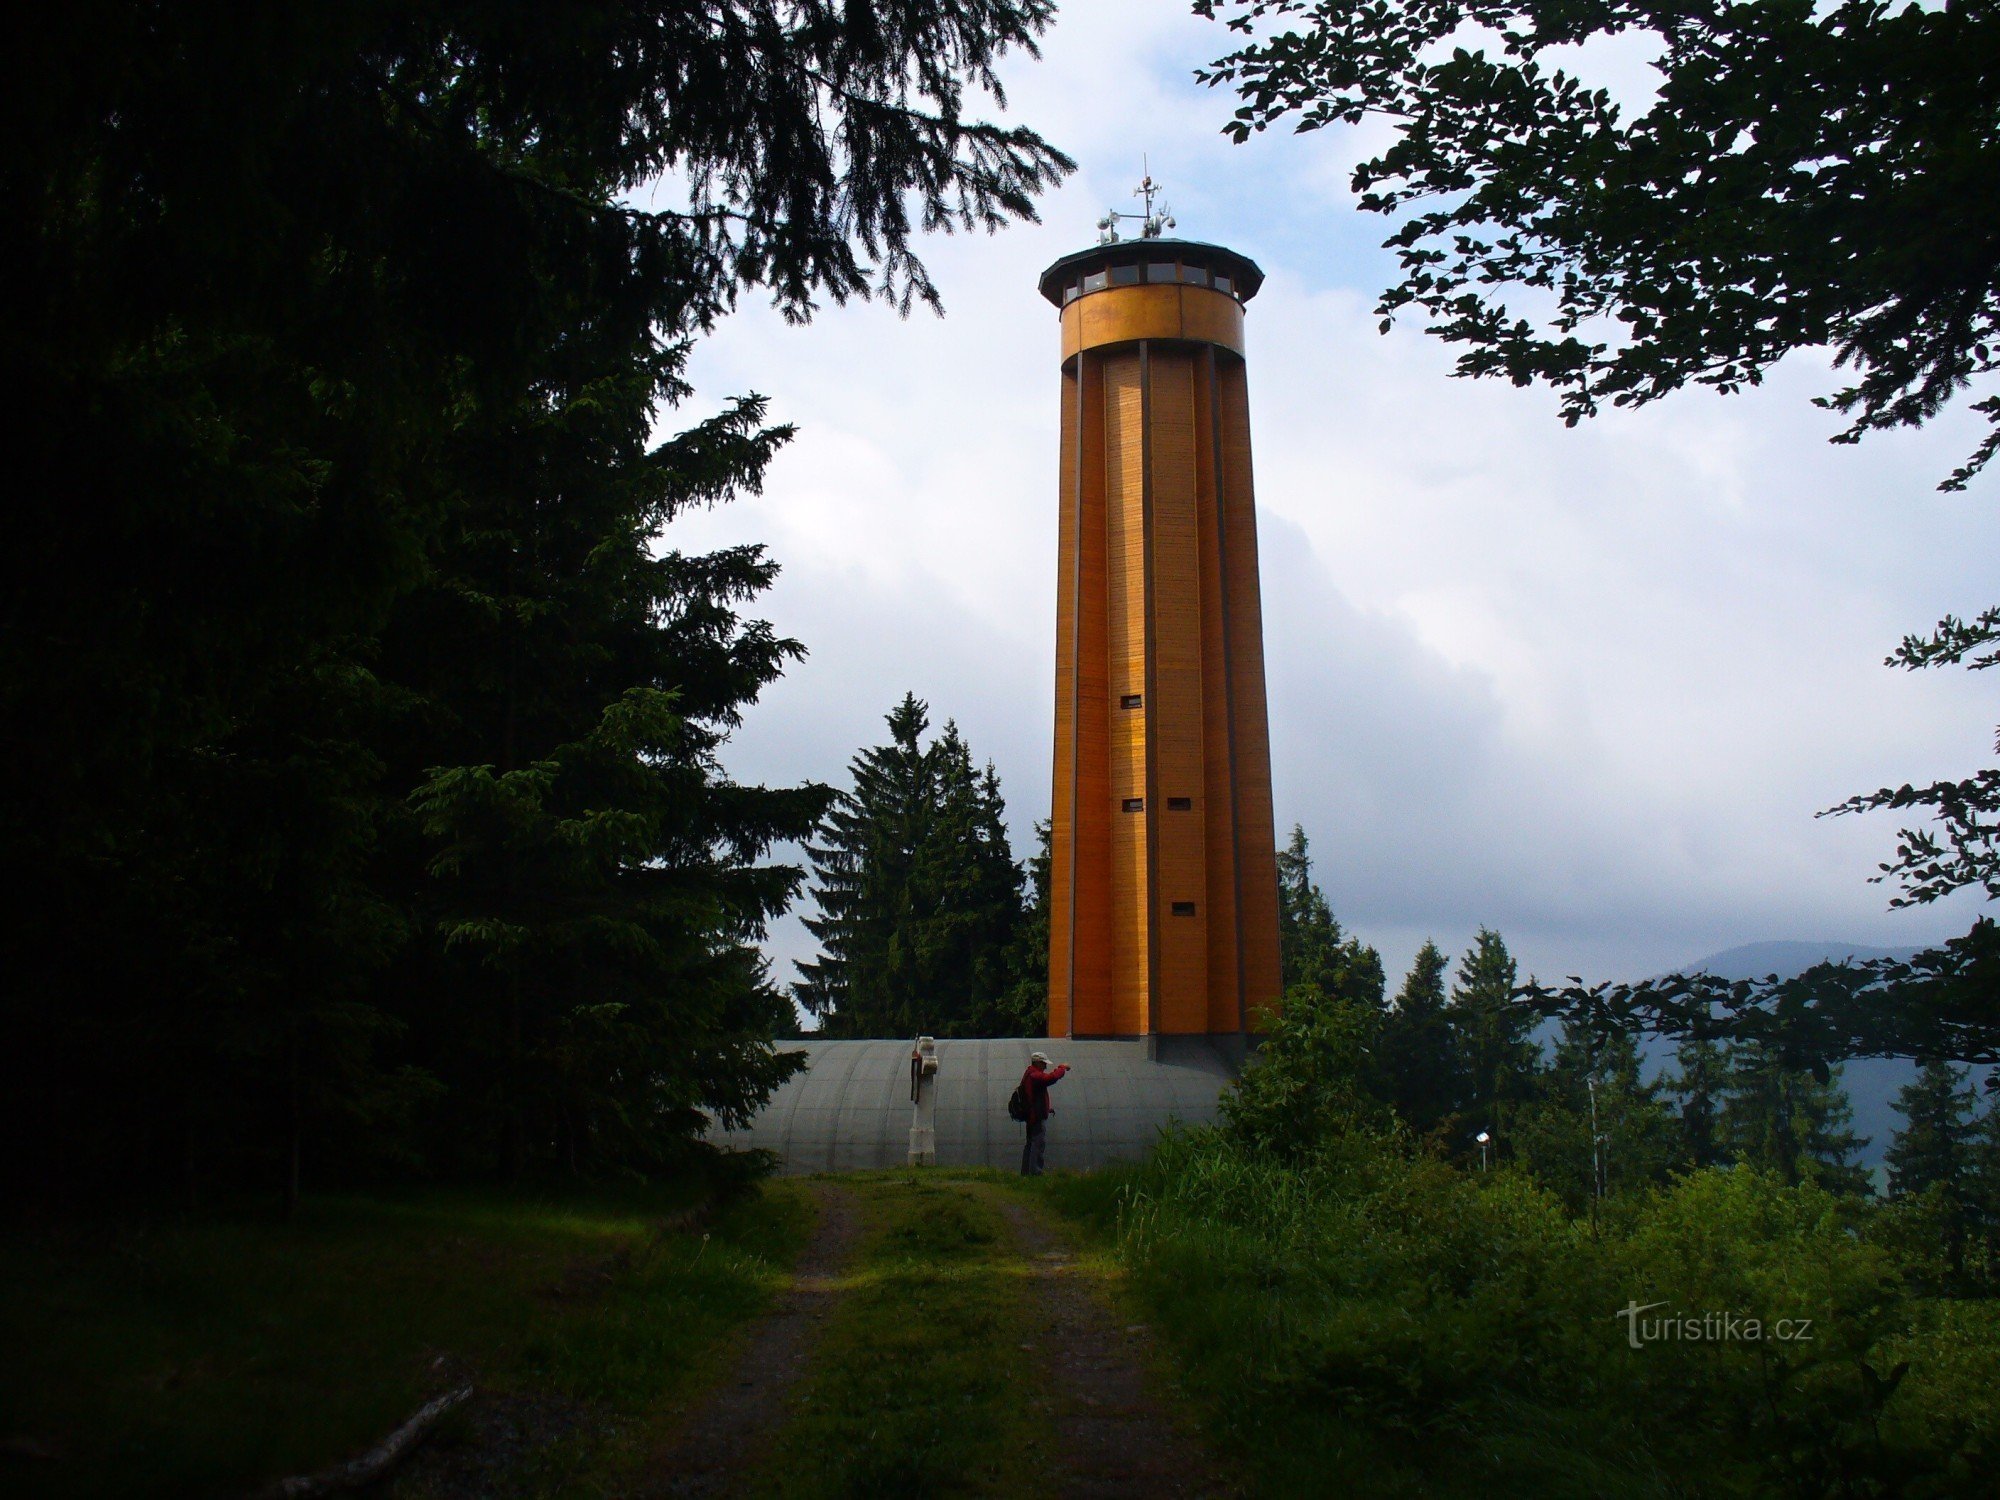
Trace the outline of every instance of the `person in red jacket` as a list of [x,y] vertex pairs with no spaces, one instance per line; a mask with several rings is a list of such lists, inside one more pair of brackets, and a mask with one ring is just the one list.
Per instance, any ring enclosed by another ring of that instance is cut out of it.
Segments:
[[1023,1076],[1021,1084],[1028,1110],[1022,1167],[1022,1175],[1038,1175],[1044,1170],[1047,1119],[1054,1111],[1048,1090],[1071,1070],[1067,1064],[1051,1067],[1049,1058],[1041,1051],[1031,1053],[1030,1065]]

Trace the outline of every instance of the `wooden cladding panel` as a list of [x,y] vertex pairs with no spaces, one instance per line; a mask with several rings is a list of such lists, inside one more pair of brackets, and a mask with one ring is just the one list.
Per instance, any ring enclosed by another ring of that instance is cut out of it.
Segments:
[[1239,965],[1239,927],[1234,775],[1234,744],[1230,697],[1231,669],[1227,654],[1225,630],[1229,615],[1224,579],[1225,542],[1218,505],[1220,476],[1217,463],[1219,404],[1215,387],[1216,356],[1203,350],[1195,369],[1195,421],[1202,646],[1204,668],[1203,733],[1206,750],[1201,810],[1206,845],[1207,959],[1207,1030],[1217,1034],[1242,1030],[1242,975]]
[[1105,547],[1102,374],[1095,362],[1078,360],[1065,372],[1058,595],[1056,758],[1051,814],[1050,1034],[1055,1036],[1105,1034],[1113,1030],[1109,992],[1112,961],[1107,836],[1110,824],[1107,768]]
[[[1203,829],[1199,816],[1170,809],[1168,797],[1203,795],[1204,697],[1199,549],[1194,352],[1183,346],[1152,347],[1150,392],[1153,574],[1153,697],[1149,703],[1148,729],[1153,738],[1153,811],[1157,880],[1149,918],[1159,926],[1156,1028],[1165,1033],[1204,1033],[1208,1029],[1206,928],[1209,922]],[[1170,915],[1175,901],[1193,903],[1193,916]]]
[[1078,360],[1063,371],[1060,430],[1054,740],[1052,771],[1048,1033],[1059,1037],[1071,1034],[1073,1004],[1074,902],[1077,886],[1074,870],[1078,850],[1071,791],[1078,773],[1076,669],[1080,547],[1077,444],[1081,425],[1078,407],[1083,362]]
[[[1102,360],[1103,453],[1107,698],[1146,691],[1144,423],[1141,357],[1137,352],[1113,354]],[[1122,812],[1126,799],[1146,798],[1146,728],[1152,705],[1138,712],[1116,710],[1107,734],[1109,944],[1110,972],[1107,1034],[1140,1034],[1147,1030],[1150,977],[1146,829],[1153,812]]]
[[1229,604],[1228,646],[1232,671],[1232,717],[1235,729],[1236,817],[1240,872],[1245,1000],[1253,1029],[1261,1029],[1256,1013],[1280,1003],[1277,876],[1246,372],[1240,360],[1217,358],[1221,434],[1220,451],[1223,498],[1222,532],[1227,550],[1226,592]]
[[1232,297],[1209,288],[1187,284],[1143,284],[1113,288],[1085,295],[1066,305],[1061,316],[1063,359],[1067,360],[1081,351],[1148,340],[1167,340],[1211,343],[1240,354],[1243,350],[1244,308]]
[[1079,523],[1078,730],[1078,780],[1074,797],[1078,841],[1075,994],[1071,1034],[1102,1035],[1114,1031],[1111,1012],[1112,926],[1108,841],[1113,824],[1108,773],[1110,718],[1108,711],[1106,553],[1103,374],[1097,361],[1079,360],[1081,437],[1078,445]]
[[1244,353],[1244,309],[1232,296],[1209,289],[1185,286],[1182,290],[1182,339],[1210,343],[1240,355]]

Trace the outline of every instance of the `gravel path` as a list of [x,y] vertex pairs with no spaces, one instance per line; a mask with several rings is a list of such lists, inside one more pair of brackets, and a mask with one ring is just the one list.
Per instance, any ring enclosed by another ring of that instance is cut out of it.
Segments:
[[1049,1435],[1036,1457],[1047,1482],[1039,1492],[1069,1500],[1215,1500],[1240,1494],[1193,1435],[1146,1389],[1150,1338],[1144,1326],[1124,1324],[1097,1294],[1063,1242],[1022,1203],[997,1192],[988,1199],[1005,1215],[1031,1268],[1029,1284],[1040,1305],[1033,1327],[1024,1331],[1023,1343],[1050,1380]]
[[821,1330],[837,1296],[839,1279],[853,1253],[860,1220],[848,1190],[828,1182],[812,1186],[819,1205],[815,1233],[796,1264],[792,1284],[768,1313],[752,1327],[730,1374],[690,1414],[677,1437],[648,1466],[658,1478],[646,1494],[677,1497],[721,1497],[739,1493],[770,1439],[785,1423],[792,1391],[811,1362]]

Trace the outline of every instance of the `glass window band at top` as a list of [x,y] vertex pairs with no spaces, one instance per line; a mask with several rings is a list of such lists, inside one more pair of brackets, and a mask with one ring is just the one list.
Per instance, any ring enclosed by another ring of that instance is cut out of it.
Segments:
[[1106,289],[1111,286],[1135,285],[1141,283],[1177,283],[1210,287],[1234,298],[1235,292],[1232,277],[1218,273],[1211,275],[1206,268],[1181,262],[1149,261],[1115,266],[1090,273],[1064,287],[1063,300],[1066,304],[1087,293]]

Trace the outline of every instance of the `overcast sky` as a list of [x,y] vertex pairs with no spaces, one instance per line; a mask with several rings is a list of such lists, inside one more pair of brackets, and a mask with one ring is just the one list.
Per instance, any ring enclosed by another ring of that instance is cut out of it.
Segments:
[[[1046,40],[1043,57],[1006,67],[1010,112],[1077,158],[1080,171],[1042,205],[1043,222],[988,237],[931,239],[923,252],[948,309],[903,320],[881,304],[829,309],[800,329],[753,303],[701,345],[691,368],[700,395],[672,417],[678,426],[749,390],[800,429],[759,498],[675,523],[668,544],[687,549],[763,541],[785,571],[757,611],[812,652],[750,712],[726,759],[748,781],[845,780],[849,757],[885,737],[883,714],[912,689],[999,768],[1018,855],[1050,805],[1057,505],[1058,322],[1034,286],[1046,264],[1091,242],[1106,207],[1131,208],[1144,152],[1187,238],[1223,243],[1256,259],[1268,274],[1246,326],[1278,825],[1304,825],[1336,915],[1382,953],[1394,986],[1426,935],[1457,955],[1482,923],[1502,931],[1527,975],[1636,978],[1745,941],[1790,938],[1903,946],[1963,932],[1977,908],[1968,898],[1893,914],[1870,874],[1894,849],[1888,816],[1815,820],[1814,811],[1883,783],[1965,774],[1988,757],[1996,712],[1989,684],[1965,672],[1900,673],[1880,663],[1902,634],[2000,599],[1994,478],[1959,496],[1933,489],[1974,443],[1976,418],[1835,448],[1836,419],[1809,403],[1838,384],[1825,358],[1794,356],[1762,390],[1727,398],[1702,389],[1565,430],[1550,392],[1450,379],[1451,353],[1409,321],[1381,337],[1370,309],[1395,274],[1382,220],[1353,208],[1347,170],[1369,147],[1365,130],[1224,140],[1232,97],[1194,84],[1191,70],[1227,49],[1228,33],[1156,0],[1075,0]],[[795,914],[771,934],[779,979],[813,949]],[[1643,58],[1609,49],[1592,61],[1609,83],[1643,88]]]

